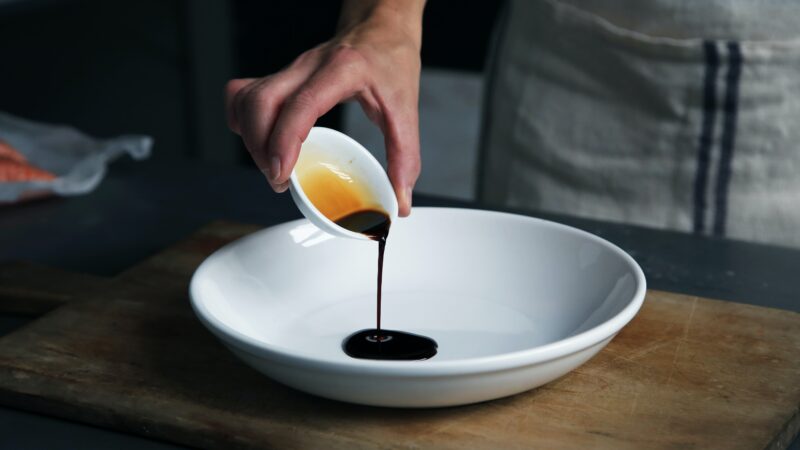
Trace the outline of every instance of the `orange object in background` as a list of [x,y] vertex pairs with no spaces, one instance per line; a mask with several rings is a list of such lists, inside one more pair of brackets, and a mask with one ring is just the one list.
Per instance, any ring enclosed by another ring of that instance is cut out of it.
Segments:
[[20,152],[4,141],[0,140],[0,182],[42,181],[52,180],[56,178],[53,174],[30,164]]
[[27,163],[26,158],[18,151],[8,143],[0,139],[0,159],[9,159],[16,162]]

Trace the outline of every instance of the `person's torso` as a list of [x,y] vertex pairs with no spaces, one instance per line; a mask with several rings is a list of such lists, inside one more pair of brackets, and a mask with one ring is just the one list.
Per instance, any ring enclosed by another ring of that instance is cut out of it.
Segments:
[[785,40],[800,36],[800,2],[792,0],[557,0],[561,2],[595,15],[617,26],[652,36],[682,39],[689,38],[697,38],[723,40]]
[[800,29],[800,2],[695,0],[674,1],[512,0],[505,36],[501,38],[487,109],[480,197],[490,203],[767,242],[800,245],[800,159],[800,127],[795,125],[800,114]]

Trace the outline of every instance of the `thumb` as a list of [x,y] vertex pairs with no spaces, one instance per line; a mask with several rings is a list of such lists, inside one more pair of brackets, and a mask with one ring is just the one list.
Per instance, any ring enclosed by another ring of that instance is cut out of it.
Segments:
[[412,192],[421,170],[418,118],[417,107],[393,109],[391,114],[384,116],[384,124],[383,128],[388,165],[388,174],[398,200],[400,217],[405,217],[410,214],[412,203]]

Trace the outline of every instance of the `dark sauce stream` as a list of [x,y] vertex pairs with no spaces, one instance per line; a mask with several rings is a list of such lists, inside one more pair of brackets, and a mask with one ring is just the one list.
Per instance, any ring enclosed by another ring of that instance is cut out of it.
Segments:
[[343,347],[345,353],[354,358],[388,360],[420,360],[429,359],[437,354],[437,343],[428,337],[400,331],[381,329],[382,284],[383,266],[385,249],[391,223],[390,219],[386,213],[376,210],[361,210],[336,220],[336,224],[351,231],[361,233],[378,242],[377,310],[377,327],[356,332],[344,340]]

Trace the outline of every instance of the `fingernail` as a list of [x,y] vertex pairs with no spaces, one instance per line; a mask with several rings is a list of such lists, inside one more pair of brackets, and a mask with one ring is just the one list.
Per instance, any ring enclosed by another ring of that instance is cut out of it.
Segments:
[[413,196],[411,187],[407,187],[404,192],[409,208],[411,208],[412,204],[412,200]]
[[276,182],[280,176],[281,172],[281,161],[277,156],[273,156],[270,161],[270,179],[274,182]]

